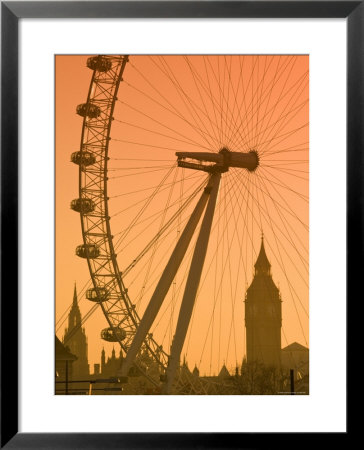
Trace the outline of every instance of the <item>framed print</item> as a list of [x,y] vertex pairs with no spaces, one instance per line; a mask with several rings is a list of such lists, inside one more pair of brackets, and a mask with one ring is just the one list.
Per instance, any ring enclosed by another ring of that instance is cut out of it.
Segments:
[[347,439],[347,350],[346,307],[363,270],[362,252],[362,50],[363,2],[147,2],[2,2],[2,352],[1,437],[4,448],[103,448],[106,440],[111,448],[177,447],[236,448],[258,445],[278,434],[288,442],[293,431],[308,440],[313,433],[339,433]]

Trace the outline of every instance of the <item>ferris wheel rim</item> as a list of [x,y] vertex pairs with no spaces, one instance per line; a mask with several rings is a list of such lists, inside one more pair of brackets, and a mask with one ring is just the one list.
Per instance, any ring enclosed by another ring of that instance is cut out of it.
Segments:
[[[110,250],[112,265],[119,290],[119,296],[118,300],[123,303],[126,309],[125,315],[131,320],[135,331],[140,320],[137,312],[133,307],[132,303],[129,297],[120,272],[113,243],[113,236],[111,231],[110,218],[108,211],[108,189],[107,187],[110,133],[113,120],[113,113],[117,97],[119,85],[122,81],[122,77],[125,66],[128,61],[128,56],[124,55],[112,56],[98,55],[97,58],[109,58],[118,60],[120,64],[119,72],[114,72],[113,82],[114,86],[114,90],[110,92],[109,102],[111,103],[104,135],[105,143],[102,147],[103,153],[101,157],[103,164],[102,176],[100,170],[100,179],[103,185],[103,201],[104,213],[101,217],[102,221],[101,228],[105,226],[108,246]],[[121,348],[126,352],[127,348],[119,337],[118,330],[111,319],[103,301],[98,302],[108,323],[108,324]],[[96,280],[95,271],[93,265],[93,259],[88,251],[86,251],[86,257],[90,274],[94,288],[98,294],[100,287]],[[92,129],[88,120],[87,114],[83,118],[80,148],[81,159],[85,146],[85,139],[86,131]],[[151,346],[151,341],[155,348],[160,350],[160,354],[164,355],[164,361],[168,356],[153,339],[154,338],[148,335],[148,341],[144,341],[146,346],[153,356],[155,356],[155,351]],[[86,229],[85,218],[88,216],[81,211],[80,216],[83,244],[86,246],[90,245]],[[79,199],[83,198],[85,186],[84,179],[85,168],[80,163],[79,168]],[[94,69],[91,78],[87,98],[86,105],[92,104],[92,93],[95,86],[95,81],[98,71]],[[166,364],[156,357],[155,359],[165,370]],[[154,384],[157,383],[145,374]]]

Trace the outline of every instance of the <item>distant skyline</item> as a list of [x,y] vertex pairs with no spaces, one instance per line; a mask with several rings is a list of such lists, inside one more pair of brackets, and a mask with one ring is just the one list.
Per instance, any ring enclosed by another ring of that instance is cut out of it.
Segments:
[[[244,298],[246,287],[252,280],[253,266],[259,251],[262,231],[265,237],[267,255],[272,265],[273,278],[281,291],[283,320],[282,347],[295,342],[308,346],[308,56],[252,56],[171,57],[130,56],[120,88],[111,132],[109,185],[112,233],[117,236],[137,214],[132,205],[142,203],[164,177],[166,189],[150,207],[157,215],[158,227],[176,210],[170,207],[166,213],[160,206],[174,204],[178,208],[201,173],[195,174],[187,169],[171,169],[176,162],[175,151],[219,151],[222,145],[230,145],[232,151],[257,150],[261,160],[256,176],[232,170],[224,174],[216,214],[216,224],[204,270],[212,269],[205,274],[198,305],[184,351],[190,367],[198,366],[201,374],[217,374],[224,362],[230,370],[242,362],[245,352]],[[87,56],[56,56],[56,334],[61,340],[66,326],[67,310],[72,302],[74,285],[76,281],[81,312],[84,317],[92,304],[84,298],[85,287],[89,285],[87,262],[75,256],[75,249],[82,241],[79,215],[69,208],[71,200],[78,197],[78,167],[70,162],[70,153],[79,150],[82,120],[75,112],[76,105],[85,102],[92,73],[86,66]],[[134,296],[142,315],[168,249],[172,249],[190,210],[186,209],[173,236],[162,246],[156,248],[156,258],[149,269],[146,263],[144,274],[127,278],[130,295]],[[123,271],[132,261],[156,231],[148,221],[131,231],[118,251],[119,268]],[[94,363],[99,363],[102,347],[110,355],[113,345],[100,339],[100,331],[108,325],[99,308],[84,325],[88,339],[88,357],[91,373]],[[164,316],[154,334],[161,339],[166,352],[174,332],[167,327],[171,317],[174,322],[177,308],[164,309]],[[213,287],[217,272],[222,273],[220,292],[218,286]]]

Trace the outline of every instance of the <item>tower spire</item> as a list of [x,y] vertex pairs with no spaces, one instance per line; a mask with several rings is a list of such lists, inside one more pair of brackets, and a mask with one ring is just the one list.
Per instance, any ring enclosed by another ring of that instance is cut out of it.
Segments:
[[267,257],[264,246],[264,236],[262,232],[261,241],[261,246],[259,254],[256,262],[254,266],[256,275],[264,274],[265,275],[270,275],[270,271],[271,265]]
[[74,289],[73,302],[73,306],[77,306],[78,302],[77,298],[77,294],[76,281],[74,284]]
[[74,287],[74,291],[72,305],[69,315],[69,325],[68,330],[70,330],[76,327],[81,325],[81,313],[78,305],[78,301],[76,283],[75,283]]
[[88,376],[89,372],[88,359],[88,350],[87,337],[83,328],[81,327],[82,321],[81,313],[78,304],[76,283],[75,281],[72,305],[68,317],[68,327],[65,331],[64,340],[70,348],[71,352],[77,356],[78,360],[73,365],[73,375],[77,377]]

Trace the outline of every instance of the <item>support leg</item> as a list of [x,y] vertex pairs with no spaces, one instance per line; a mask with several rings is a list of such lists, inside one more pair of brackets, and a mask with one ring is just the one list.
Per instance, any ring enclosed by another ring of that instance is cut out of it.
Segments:
[[207,249],[216,202],[221,177],[221,173],[216,173],[211,176],[212,188],[209,200],[196,244],[186,285],[179,315],[175,335],[172,344],[171,352],[167,372],[167,380],[164,389],[164,393],[168,394],[170,393],[180,359],[180,356],[187,332],[191,317],[201,276]]
[[212,179],[211,177],[208,184],[200,198],[179,240],[178,241],[174,250],[157,285],[135,335],[122,366],[121,376],[127,376],[128,371],[136,356],[159,311],[165,297],[171,285],[188,247],[198,223],[204,210],[210,194]]

